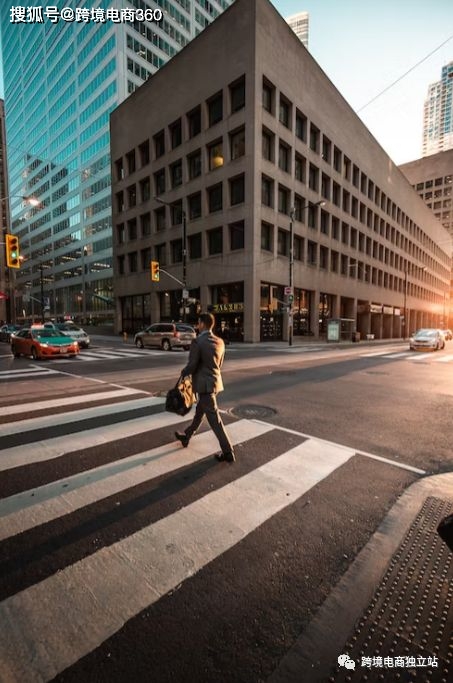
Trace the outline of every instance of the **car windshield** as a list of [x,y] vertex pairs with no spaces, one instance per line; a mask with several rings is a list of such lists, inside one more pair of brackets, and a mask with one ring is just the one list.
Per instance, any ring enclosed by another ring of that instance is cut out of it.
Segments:
[[194,333],[194,329],[191,326],[182,324],[178,324],[177,323],[176,328],[178,331],[190,332]]
[[32,330],[32,336],[36,338],[58,338],[62,336],[57,331],[48,329],[43,329],[41,330]]
[[80,331],[81,328],[80,328],[73,324],[60,324],[57,326],[59,330],[66,331]]
[[436,336],[437,332],[436,330],[432,329],[424,329],[417,331],[417,332],[415,336],[419,337],[420,336],[427,336],[429,337]]

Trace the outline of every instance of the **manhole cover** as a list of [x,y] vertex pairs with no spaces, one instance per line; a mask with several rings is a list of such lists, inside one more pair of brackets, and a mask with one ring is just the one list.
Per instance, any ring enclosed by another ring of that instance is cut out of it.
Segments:
[[255,418],[267,418],[271,417],[275,415],[277,411],[272,408],[266,406],[254,405],[239,405],[231,410],[230,413],[238,417],[251,419]]

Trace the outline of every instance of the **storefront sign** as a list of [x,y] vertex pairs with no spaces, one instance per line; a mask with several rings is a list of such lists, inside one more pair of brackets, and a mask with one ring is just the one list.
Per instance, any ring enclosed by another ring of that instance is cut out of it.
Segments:
[[338,342],[340,339],[340,320],[327,320],[327,341],[331,341]]
[[382,313],[383,309],[383,307],[382,305],[374,304],[370,304],[370,312],[373,313]]
[[212,308],[213,313],[236,313],[244,311],[244,306],[243,301],[239,303],[213,304]]
[[387,315],[393,315],[393,307],[384,305],[383,308],[383,313]]

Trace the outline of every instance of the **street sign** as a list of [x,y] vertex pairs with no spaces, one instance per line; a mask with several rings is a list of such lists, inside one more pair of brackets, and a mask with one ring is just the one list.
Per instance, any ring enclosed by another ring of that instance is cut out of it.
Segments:
[[284,293],[285,295],[289,295],[293,293],[293,288],[290,286],[286,286],[284,289]]

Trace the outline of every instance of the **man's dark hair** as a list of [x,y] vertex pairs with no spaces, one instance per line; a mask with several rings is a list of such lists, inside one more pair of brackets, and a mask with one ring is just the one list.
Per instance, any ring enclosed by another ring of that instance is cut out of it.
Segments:
[[199,316],[199,322],[203,323],[205,327],[209,330],[211,331],[215,324],[215,320],[214,316],[210,313],[204,313]]

